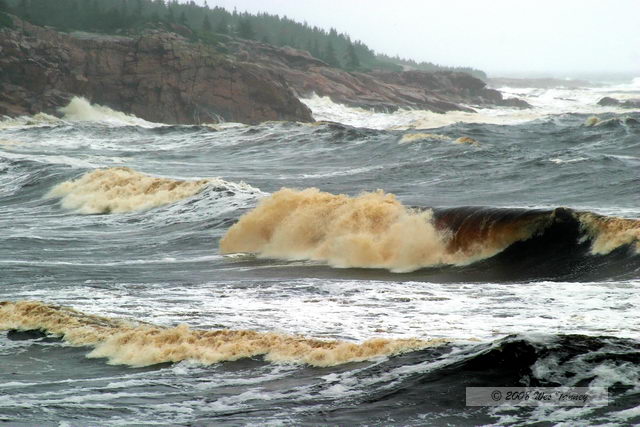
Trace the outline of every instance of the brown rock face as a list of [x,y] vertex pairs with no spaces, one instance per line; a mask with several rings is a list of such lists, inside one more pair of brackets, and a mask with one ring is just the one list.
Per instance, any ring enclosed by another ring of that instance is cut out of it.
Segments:
[[236,54],[245,57],[251,57],[252,61],[262,64],[277,71],[295,90],[301,96],[308,96],[314,93],[320,96],[328,96],[335,102],[380,111],[393,111],[399,108],[425,109],[437,112],[443,112],[455,110],[474,111],[462,104],[483,106],[492,105],[526,108],[531,107],[524,100],[504,100],[501,93],[493,89],[488,89],[483,81],[465,73],[453,72],[434,72],[414,71],[394,72],[376,71],[368,73],[350,72],[334,68],[302,51],[291,48],[278,48],[267,44],[243,40],[230,40],[226,45]]
[[129,113],[150,121],[182,124],[228,121],[251,123],[268,120],[312,121],[310,109],[299,101],[286,82],[271,70],[221,55],[206,45],[189,43],[176,33],[152,32],[136,38],[79,34],[68,35],[32,25],[14,18],[16,30],[4,29],[0,31],[0,115],[33,114],[39,112],[52,112],[64,105],[74,96],[83,96],[96,103]]

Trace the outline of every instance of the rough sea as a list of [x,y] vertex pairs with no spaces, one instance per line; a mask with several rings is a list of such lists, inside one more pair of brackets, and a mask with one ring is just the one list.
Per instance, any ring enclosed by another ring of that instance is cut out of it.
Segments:
[[[531,110],[479,109],[477,113],[373,112],[345,107],[319,97],[304,100],[314,113],[317,123],[269,122],[257,125],[225,124],[182,126],[152,123],[75,98],[57,117],[45,115],[0,120],[0,424],[13,426],[264,425],[374,425],[397,426],[488,425],[639,425],[640,419],[640,112],[595,105],[600,97],[640,98],[640,79],[630,84],[581,89],[500,89],[535,105]],[[609,399],[590,406],[533,405],[466,406],[466,387],[606,387]]]

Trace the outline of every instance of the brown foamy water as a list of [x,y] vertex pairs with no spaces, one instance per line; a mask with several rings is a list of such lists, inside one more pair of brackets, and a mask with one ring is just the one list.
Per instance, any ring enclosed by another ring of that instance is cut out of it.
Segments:
[[138,367],[162,363],[186,360],[204,364],[210,364],[263,355],[265,360],[273,362],[303,364],[322,367],[367,360],[421,349],[447,343],[445,339],[422,340],[418,339],[371,339],[359,344],[344,341],[311,339],[298,336],[247,330],[205,330],[191,329],[186,325],[167,327],[91,315],[68,308],[33,301],[0,302],[0,330],[42,330],[62,337],[68,343],[79,346],[90,346],[94,348],[87,356],[93,358],[107,358],[111,364],[124,364]]
[[113,213],[121,213],[148,209],[172,203],[195,195],[211,183],[211,179],[203,179],[195,181],[187,181],[155,177],[140,173],[130,168],[124,167],[115,167],[106,169],[99,169],[89,172],[77,179],[64,182],[50,190],[46,197],[59,197],[64,208],[74,210],[84,214]]
[[640,220],[636,219],[629,219],[613,217],[606,217],[588,212],[578,214],[578,217],[583,226],[592,239],[592,244],[591,253],[599,255],[605,255],[621,246],[635,244],[635,248],[636,252],[640,252]]
[[313,188],[300,191],[284,188],[261,201],[254,210],[244,215],[227,233],[220,242],[221,253],[255,253],[264,257],[288,259],[307,259],[324,261],[335,267],[383,268],[396,272],[407,272],[430,266],[449,264],[465,264],[494,255],[516,240],[528,238],[534,230],[529,227],[484,227],[479,234],[475,229],[466,230],[464,235],[455,230],[434,226],[432,212],[415,210],[406,207],[392,194],[382,192],[364,193],[356,197],[326,193]]

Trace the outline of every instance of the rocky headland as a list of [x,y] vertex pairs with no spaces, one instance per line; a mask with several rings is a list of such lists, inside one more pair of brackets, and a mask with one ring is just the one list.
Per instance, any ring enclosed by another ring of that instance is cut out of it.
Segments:
[[117,36],[88,33],[64,33],[48,28],[36,26],[9,15],[14,24],[0,29],[0,115],[15,116],[44,112],[54,114],[74,96],[82,96],[95,103],[107,106],[155,122],[191,124],[231,121],[252,123],[269,120],[314,121],[311,112],[298,98],[314,94],[330,97],[334,102],[380,111],[391,111],[401,108],[425,109],[437,112],[454,111],[473,111],[471,106],[503,106],[527,108],[528,103],[515,99],[505,100],[497,90],[487,88],[483,81],[464,73],[411,71],[397,72],[349,72],[329,66],[305,51],[234,38],[223,39],[224,49],[206,43],[190,41],[189,28],[177,26],[170,29],[149,29],[140,34],[129,36]]

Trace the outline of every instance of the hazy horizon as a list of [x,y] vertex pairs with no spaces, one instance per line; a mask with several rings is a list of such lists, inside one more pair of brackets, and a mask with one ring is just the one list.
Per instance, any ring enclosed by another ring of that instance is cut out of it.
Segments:
[[[584,78],[609,75],[640,76],[640,33],[637,29],[637,18],[640,14],[640,1],[630,0],[609,1],[577,0],[525,2],[498,0],[487,2],[456,0],[445,2],[406,0],[396,1],[393,8],[379,0],[354,0],[350,1],[310,0],[299,2],[288,0],[208,0],[209,7],[221,6],[231,11],[235,8],[240,12],[277,14],[326,29],[331,27],[348,34],[355,40],[361,40],[378,53],[451,66],[469,66],[486,71],[490,76],[539,77],[546,76]],[[195,0],[201,5],[206,0]]]

